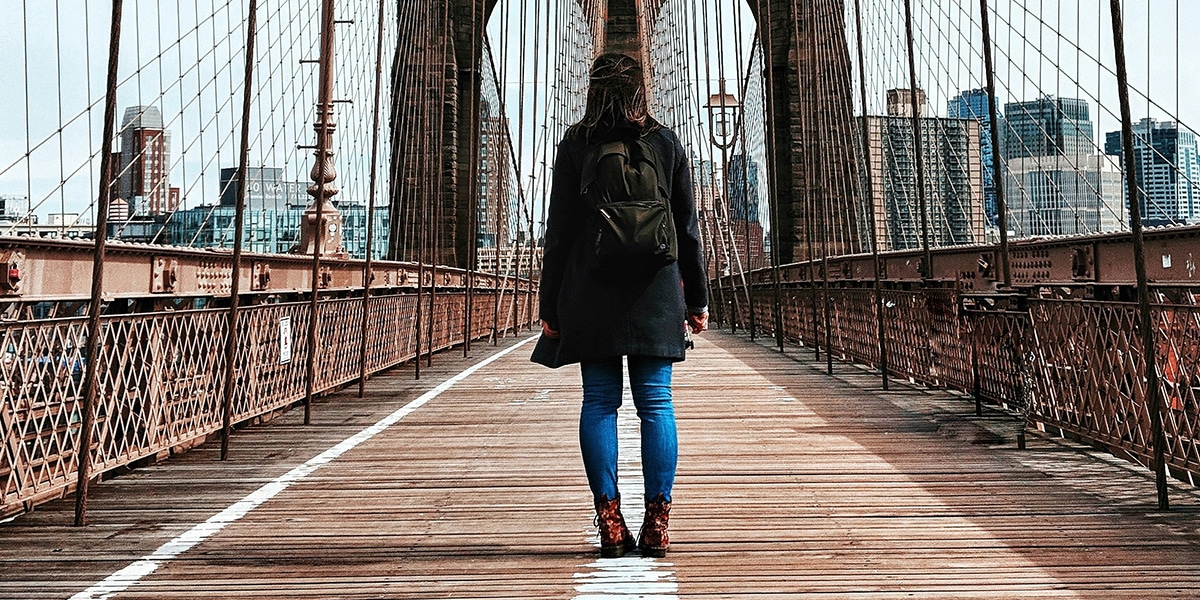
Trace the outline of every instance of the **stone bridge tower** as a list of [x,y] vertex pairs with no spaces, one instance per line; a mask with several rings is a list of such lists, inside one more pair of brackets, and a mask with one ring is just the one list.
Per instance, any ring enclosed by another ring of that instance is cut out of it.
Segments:
[[[830,232],[829,254],[844,254],[866,250],[856,212],[857,176],[850,55],[844,29],[845,0],[745,0],[761,22],[770,13],[770,23],[759,27],[760,41],[770,46],[772,82],[774,147],[769,149],[775,176],[773,211],[779,233],[779,259],[784,263],[808,259],[810,242],[819,257],[822,230]],[[479,38],[498,0],[447,0],[446,9],[422,39],[402,15],[393,73],[393,125],[406,117],[416,105],[438,106],[432,113],[441,119],[422,133],[429,138],[415,145],[407,132],[392,126],[392,165],[405,165],[404,172],[393,172],[390,258],[417,260],[411,251],[419,234],[437,236],[436,263],[468,267],[474,240],[470,178],[480,124],[477,107],[480,94]],[[665,0],[578,0],[605,17],[603,30],[594,32],[598,47],[642,57],[645,38],[653,33],[641,31],[642,15],[655,13]],[[430,205],[437,213],[438,231],[423,231],[419,203],[404,199],[418,197],[414,189],[403,194],[397,189],[433,180],[435,174],[441,183],[426,187],[437,196]],[[818,227],[815,203],[827,205],[824,227]],[[821,139],[819,152],[813,140]],[[431,172],[440,164],[442,173]]]

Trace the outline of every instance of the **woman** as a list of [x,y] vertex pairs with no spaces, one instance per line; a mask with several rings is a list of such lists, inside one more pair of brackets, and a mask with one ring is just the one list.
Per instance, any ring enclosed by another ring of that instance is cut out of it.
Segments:
[[[595,504],[603,557],[620,557],[637,546],[645,556],[664,557],[669,544],[667,529],[677,457],[677,439],[671,396],[672,363],[685,359],[685,324],[695,334],[707,329],[707,288],[688,158],[677,136],[649,116],[642,69],[638,61],[624,54],[604,54],[592,64],[585,117],[569,129],[558,148],[549,206],[540,295],[543,342],[553,341],[554,351],[541,342],[532,360],[553,367],[578,362],[581,367],[583,390],[579,435],[585,469]],[[653,149],[673,222],[677,244],[677,261],[649,270],[626,269],[615,273],[597,270],[588,244],[583,243],[594,207],[581,189],[581,178],[586,162],[595,160],[597,145],[617,141]],[[626,357],[631,389],[640,422],[646,513],[636,544],[621,515],[617,482],[617,412],[622,396],[622,357]]]

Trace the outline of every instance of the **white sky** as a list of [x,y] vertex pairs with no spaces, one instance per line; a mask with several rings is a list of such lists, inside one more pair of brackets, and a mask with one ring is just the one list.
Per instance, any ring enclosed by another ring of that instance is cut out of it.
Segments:
[[[99,0],[0,0],[0,85],[0,195],[31,193],[35,201],[47,198],[39,213],[83,210],[95,193],[110,4]],[[237,91],[240,55],[231,41],[244,36],[236,15],[244,14],[244,0],[126,0],[125,36],[118,113],[145,95],[166,97],[160,88],[186,88],[181,82],[216,76],[216,83],[189,100],[187,88],[164,111],[168,121],[191,122],[220,105],[222,135],[214,131],[192,140],[173,130],[172,154],[179,153],[180,172],[172,171],[172,179],[210,195],[216,184],[216,162],[231,164],[235,107],[224,100]],[[1115,80],[1105,69],[1113,63],[1107,1],[1094,0],[993,1],[1000,18],[994,23],[1001,102],[1034,98],[1043,93],[1091,99],[1097,139],[1116,127]],[[1176,115],[1194,130],[1200,125],[1200,65],[1200,39],[1188,33],[1200,19],[1200,3],[1193,0],[1131,0],[1126,3],[1129,68],[1134,89],[1150,94],[1153,103],[1135,94],[1133,117]],[[976,0],[932,0],[916,3],[918,30],[951,31],[946,38],[923,39],[918,45],[932,50],[917,68],[934,112],[944,115],[946,98],[960,90],[982,86],[977,35],[956,32],[978,18]],[[881,102],[883,89],[907,85],[907,64],[899,52],[903,39],[901,0],[864,0],[870,44],[868,76],[873,102]],[[715,36],[717,14],[723,23],[727,78],[744,68],[733,60],[735,46],[749,41],[733,39],[732,20],[737,13],[738,0],[692,0],[710,15],[710,36]],[[266,139],[261,143],[280,148],[311,142],[311,110],[296,115],[285,139]],[[172,59],[157,62],[155,72],[131,79],[132,56],[153,57],[162,54]],[[512,108],[521,87],[510,61],[505,88]],[[295,14],[308,14],[316,5],[315,0],[283,2]],[[715,81],[694,82],[701,98],[716,90]],[[499,18],[490,25],[493,41],[500,32]],[[295,157],[293,171],[302,171],[304,161]],[[295,94],[295,90],[281,88],[270,93]],[[525,94],[533,95],[532,85],[526,82]],[[34,147],[33,160],[22,159]],[[511,122],[520,121],[510,107]]]

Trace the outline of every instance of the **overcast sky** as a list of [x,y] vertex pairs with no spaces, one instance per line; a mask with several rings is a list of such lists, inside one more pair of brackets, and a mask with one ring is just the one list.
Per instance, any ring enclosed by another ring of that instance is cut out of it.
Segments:
[[[81,211],[95,194],[110,2],[99,0],[0,0],[0,57],[0,115],[0,194],[30,195],[45,202],[38,212]],[[181,124],[219,113],[221,120],[202,137],[173,130],[172,186],[178,181],[194,189],[193,196],[213,197],[217,163],[231,164],[235,105],[229,101],[237,90],[244,0],[127,0],[119,112],[144,96],[165,97],[159,87],[177,87],[179,98],[163,110],[167,119]],[[1097,138],[1116,127],[1117,111],[1108,4],[1099,0],[1028,0],[994,3],[1000,101],[1031,99],[1043,94],[1088,98],[1093,104]],[[1200,23],[1200,3],[1193,0],[1132,0],[1127,3],[1127,40],[1131,78],[1135,90],[1134,117],[1177,118],[1194,129],[1200,124],[1200,49],[1200,36],[1188,35],[1188,24]],[[977,21],[978,2],[974,0],[914,1],[918,31],[939,33],[920,35],[918,47],[928,48],[918,68],[920,84],[929,92],[932,111],[944,115],[946,99],[958,91],[981,86]],[[883,89],[907,85],[900,0],[864,0],[870,65],[867,76],[872,94],[871,112],[879,112]],[[724,42],[727,72],[741,72],[732,48],[748,45],[749,26],[740,40],[733,37],[737,0],[692,0],[699,8],[726,24]],[[316,0],[291,0],[260,14],[276,39],[285,32],[277,22],[293,22],[316,10]],[[311,108],[296,113],[285,139],[266,137],[260,143],[282,148],[311,142]],[[152,72],[133,79],[131,56],[159,57]],[[511,108],[521,88],[510,62],[505,90]],[[717,85],[694,72],[696,95],[707,96]],[[291,26],[301,47],[315,39],[307,25]],[[200,93],[188,92],[187,81],[213,79]],[[308,159],[292,154],[292,174],[298,177]],[[296,95],[294,90],[273,87],[267,95]],[[495,18],[490,29],[494,41],[503,27]],[[351,51],[364,53],[371,45],[360,41]],[[265,61],[291,61],[296,57],[279,55]],[[295,52],[315,55],[315,49],[300,47]],[[373,69],[365,57],[354,63]],[[525,84],[525,94],[533,94],[531,82]],[[348,127],[339,134],[357,136]],[[32,160],[22,158],[33,149]]]

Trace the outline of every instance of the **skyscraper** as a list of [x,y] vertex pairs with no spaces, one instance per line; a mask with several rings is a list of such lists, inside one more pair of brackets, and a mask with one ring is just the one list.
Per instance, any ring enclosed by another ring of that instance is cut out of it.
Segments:
[[511,163],[508,151],[508,118],[494,110],[486,100],[482,103],[479,178],[479,192],[477,202],[478,229],[476,239],[478,248],[507,248],[511,246],[513,226],[510,222],[512,193]]
[[731,233],[742,267],[748,270],[766,266],[767,262],[764,249],[764,227],[760,218],[759,165],[754,159],[743,154],[736,154],[729,160],[727,189],[729,204]]
[[1005,186],[1010,229],[1020,236],[1038,236],[1084,234],[1120,230],[1125,220],[1125,207],[1123,201],[1121,172],[1109,157],[1097,154],[1078,156],[1056,156],[1017,158],[1009,161]]
[[[926,209],[931,247],[984,242],[982,173],[979,143],[979,124],[974,119],[926,118],[924,107],[919,107],[924,168]],[[914,139],[910,104],[889,102],[895,113],[884,116],[868,116],[858,124],[867,127],[871,172],[867,181],[875,206],[874,225],[881,250],[918,249],[922,246],[921,219],[917,186]],[[908,97],[908,90],[891,90],[888,97],[899,96]]]
[[134,216],[159,216],[175,211],[179,203],[179,189],[171,187],[169,181],[170,149],[170,132],[165,130],[162,115],[159,109],[153,106],[134,106],[126,109],[120,129],[121,147],[116,173],[117,183],[113,196],[129,202],[130,214]]
[[974,89],[962,92],[948,102],[948,117],[960,119],[972,119],[979,123],[979,137],[983,179],[984,197],[984,210],[988,223],[997,224],[998,211],[993,166],[993,147],[991,131],[991,117],[989,109],[989,97],[985,89]]
[[699,225],[708,263],[708,275],[710,279],[719,275],[728,274],[731,262],[728,258],[725,240],[721,235],[724,220],[720,212],[718,190],[714,161],[708,160],[696,160],[694,156],[692,164],[697,165],[693,172],[694,193],[696,197]]
[[732,156],[729,162],[728,184],[727,185],[730,204],[731,218],[735,220],[746,220],[759,222],[759,165],[751,158],[741,154]]
[[1121,229],[1125,212],[1120,200],[1120,174],[1111,159],[1099,155],[1094,139],[1094,128],[1090,116],[1090,106],[1087,100],[1044,96],[1036,100],[1006,104],[1003,128],[1005,134],[1003,152],[1009,168],[1005,188],[1005,199],[1008,207],[1010,231],[1019,236],[1035,236],[1096,233]]
[[1004,157],[1008,159],[1036,156],[1076,156],[1097,154],[1089,105],[1086,100],[1044,96],[1036,100],[1005,104]]
[[[1142,195],[1139,204],[1143,221],[1147,225],[1183,224],[1200,222],[1200,158],[1198,152],[1196,134],[1174,122],[1159,122],[1151,118],[1146,118],[1133,125],[1136,182]],[[1105,153],[1115,156],[1122,156],[1121,131],[1106,133]]]

